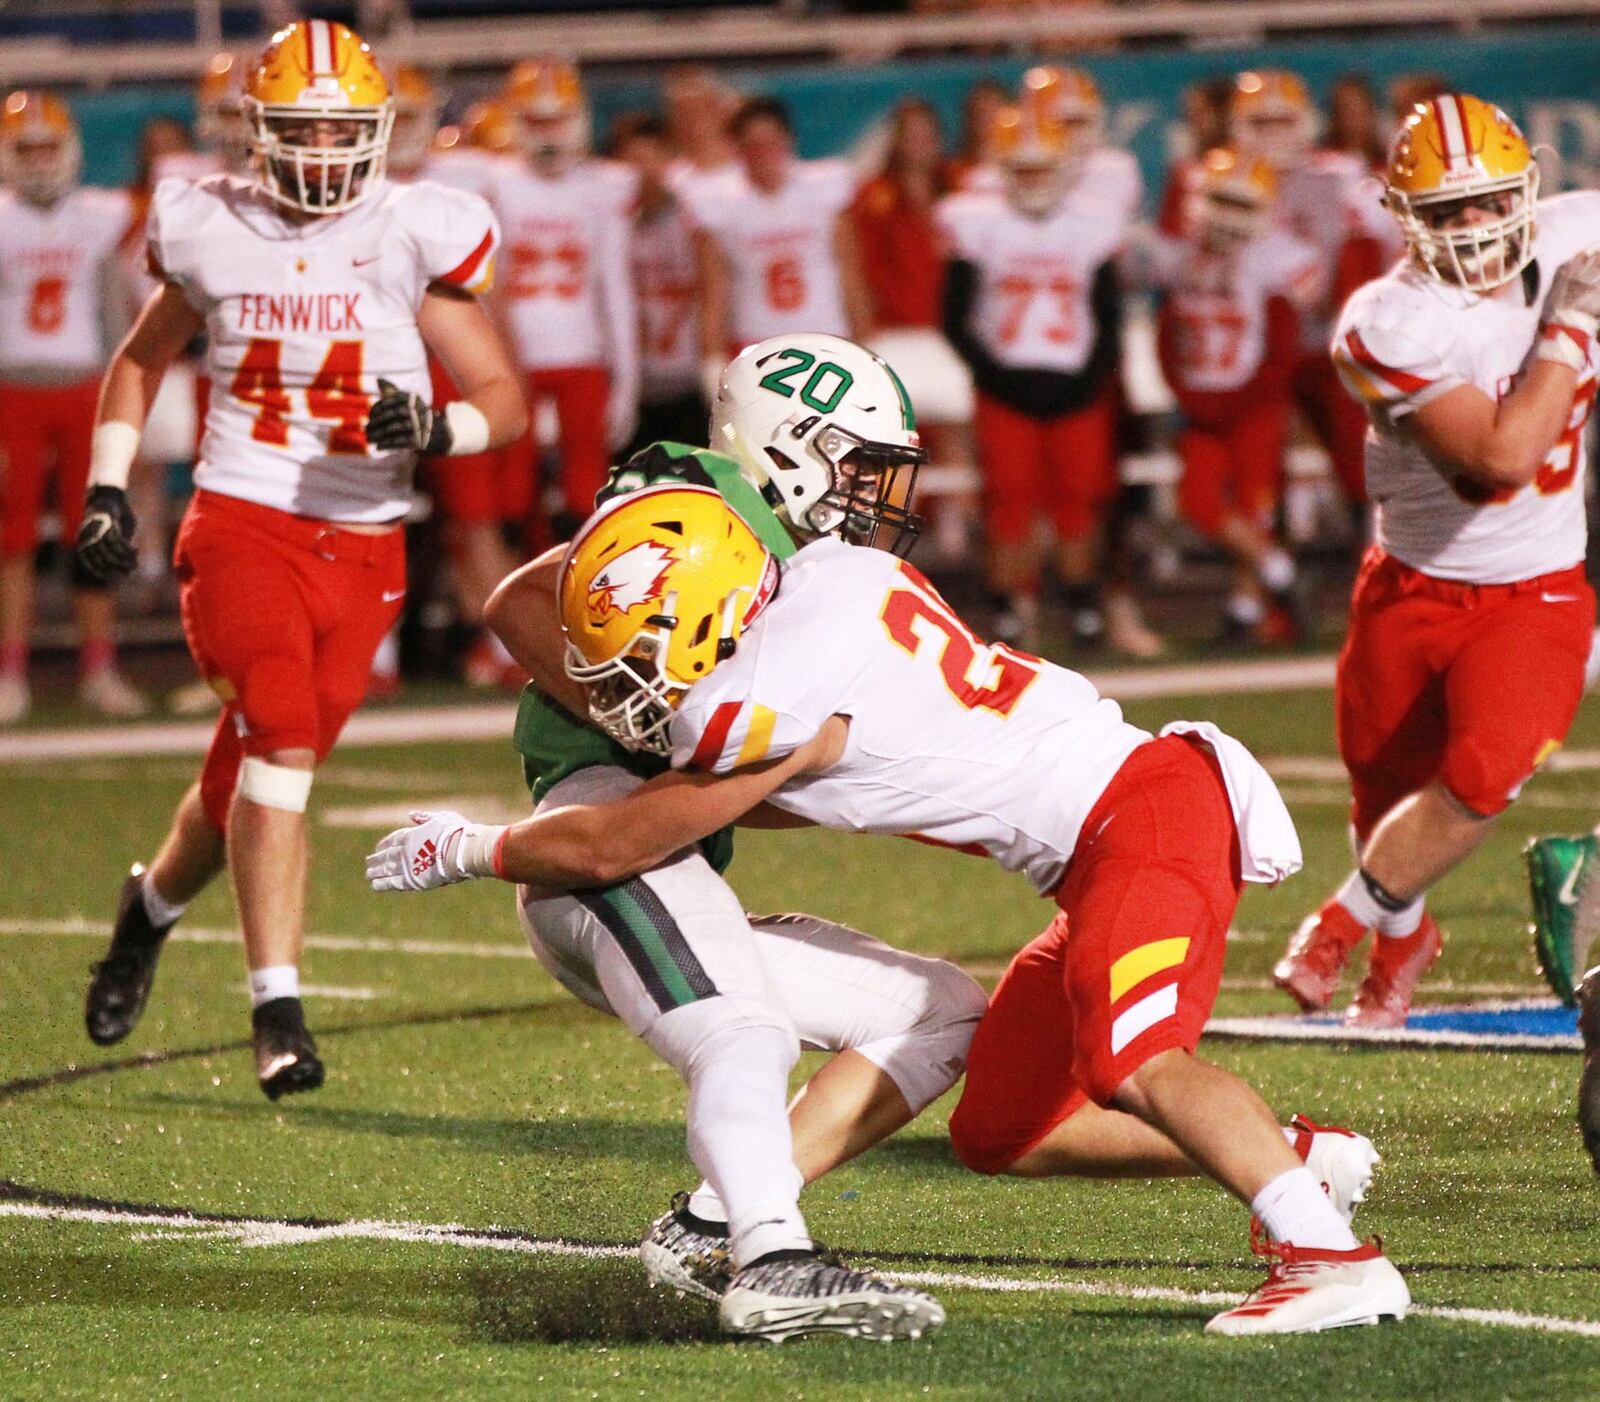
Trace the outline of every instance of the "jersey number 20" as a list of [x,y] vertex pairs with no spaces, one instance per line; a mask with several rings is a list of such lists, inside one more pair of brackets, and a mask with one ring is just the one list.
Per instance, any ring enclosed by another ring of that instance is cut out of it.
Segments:
[[940,673],[951,694],[967,709],[984,709],[1008,717],[1041,671],[1041,660],[1002,644],[985,645],[958,619],[932,585],[913,566],[898,561],[907,582],[890,590],[879,615],[891,640],[914,656],[926,647],[936,653]]

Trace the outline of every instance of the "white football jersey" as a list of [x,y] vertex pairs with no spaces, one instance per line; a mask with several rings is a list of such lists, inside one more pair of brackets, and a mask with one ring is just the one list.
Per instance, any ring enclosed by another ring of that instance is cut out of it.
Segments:
[[122,306],[116,262],[118,246],[128,232],[135,205],[126,190],[78,187],[45,209],[8,190],[0,190],[0,377],[57,384],[92,377],[103,369],[109,354],[107,317]]
[[698,276],[691,225],[681,203],[673,201],[648,220],[637,220],[632,229],[631,264],[638,303],[641,335],[641,390],[645,401],[659,401],[693,391],[699,383],[700,367],[696,298]]
[[1103,203],[1090,191],[1076,185],[1050,214],[1039,219],[1017,212],[1000,192],[963,192],[947,197],[936,207],[936,217],[952,257],[974,264],[980,279],[972,329],[992,356],[1006,366],[1074,373],[1084,369],[1097,335],[1089,296],[1098,269],[1117,256],[1127,235],[1127,218],[1116,206]]
[[1365,453],[1367,491],[1374,505],[1375,539],[1388,552],[1429,576],[1476,583],[1503,583],[1529,578],[1581,562],[1585,556],[1584,476],[1587,462],[1586,430],[1600,365],[1594,346],[1576,394],[1568,427],[1532,484],[1513,491],[1493,491],[1436,468],[1404,432],[1404,417],[1456,386],[1472,385],[1498,403],[1530,366],[1545,298],[1558,267],[1576,253],[1600,244],[1600,192],[1580,191],[1541,201],[1537,208],[1536,263],[1501,295],[1484,297],[1440,283],[1406,262],[1352,294],[1339,319],[1331,350],[1346,387],[1366,405],[1371,423]]
[[207,370],[212,386],[196,481],[200,487],[300,515],[340,521],[380,522],[398,519],[408,510],[415,454],[370,452],[363,428],[380,377],[427,398],[432,388],[416,317],[429,284],[438,281],[476,293],[488,290],[499,233],[489,206],[475,196],[433,184],[388,184],[353,211],[301,223],[292,221],[251,180],[217,175],[196,184],[168,181],[156,189],[148,224],[152,267],[178,286],[207,323]]
[[548,179],[524,163],[500,170],[489,194],[504,232],[506,251],[501,294],[518,364],[528,370],[607,365],[628,378],[637,374],[636,307],[628,261],[629,236],[624,191],[606,163],[581,162],[562,174]]
[[489,198],[495,181],[502,172],[520,168],[521,162],[516,157],[471,146],[458,145],[448,149],[430,152],[424,160],[418,177]]
[[694,224],[712,236],[729,263],[731,336],[741,347],[786,332],[804,331],[849,336],[849,327],[834,245],[837,222],[855,195],[855,176],[844,161],[796,161],[784,186],[772,195],[754,188],[741,171],[685,182],[680,191]]
[[1223,254],[1209,250],[1197,235],[1182,242],[1173,268],[1168,272],[1165,314],[1173,320],[1178,388],[1201,392],[1225,392],[1243,387],[1257,375],[1266,354],[1267,308],[1273,298],[1286,298],[1302,314],[1317,301],[1323,285],[1323,262],[1318,249],[1277,229]]
[[223,157],[217,152],[195,150],[169,152],[156,158],[151,169],[151,188],[168,179],[178,179],[195,183],[212,175],[228,173]]

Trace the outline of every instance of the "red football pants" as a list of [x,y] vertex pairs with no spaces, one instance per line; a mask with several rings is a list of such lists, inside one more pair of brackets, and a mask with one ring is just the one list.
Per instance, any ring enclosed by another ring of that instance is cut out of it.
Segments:
[[198,670],[226,703],[201,773],[201,792],[208,818],[222,832],[242,757],[309,748],[322,760],[331,750],[346,720],[365,697],[375,650],[400,614],[406,584],[403,530],[367,534],[202,490],[195,493],[180,528],[174,554],[185,636]]
[[1056,898],[1060,911],[1049,927],[1014,958],[998,986],[971,1045],[964,1091],[949,1124],[953,1148],[960,1161],[977,1172],[1001,1173],[1089,1100],[1107,1106],[1121,1082],[1159,1052],[1196,1047],[1220,986],[1228,930],[1241,890],[1237,831],[1221,772],[1209,748],[1176,736],[1149,741],[1129,757],[1090,813]]
[[1294,400],[1328,454],[1336,477],[1348,501],[1360,503],[1366,500],[1364,476],[1364,444],[1367,425],[1366,412],[1344,387],[1328,353],[1320,352],[1306,356],[1296,368],[1293,380]]
[[[494,525],[523,518],[531,509],[533,497],[531,444],[526,436],[515,444],[477,454],[427,459],[424,464],[427,480],[441,515],[449,520],[471,525]],[[461,397],[441,362],[430,354],[428,360],[433,389],[433,407],[441,412],[448,403]]]
[[99,383],[97,378],[55,388],[0,382],[0,549],[0,559],[31,554],[38,541],[39,519],[52,472],[55,482],[61,541],[68,546],[75,541],[88,481]]
[[1230,515],[1268,528],[1281,491],[1283,456],[1291,405],[1284,399],[1261,398],[1240,406],[1237,413],[1213,419],[1192,413],[1176,439],[1183,470],[1178,493],[1180,510],[1198,532],[1214,538]]
[[547,396],[553,401],[557,418],[563,494],[568,510],[581,517],[589,515],[608,474],[607,405],[610,387],[609,371],[600,365],[530,371],[528,378],[529,402],[534,405]]
[[1352,821],[1361,841],[1399,800],[1437,780],[1465,807],[1486,817],[1503,811],[1522,785],[1565,737],[1579,703],[1595,619],[1595,598],[1580,566],[1508,585],[1471,585],[1433,579],[1371,546],[1363,561],[1352,598],[1349,632],[1338,661],[1335,698],[1339,751],[1352,779]]
[[980,392],[975,399],[974,434],[983,485],[984,526],[991,542],[1012,544],[1031,539],[1038,519],[1051,519],[1060,540],[1080,540],[1099,525],[1105,503],[1115,491],[1115,395],[1108,393],[1082,411],[1042,420],[1023,415]]

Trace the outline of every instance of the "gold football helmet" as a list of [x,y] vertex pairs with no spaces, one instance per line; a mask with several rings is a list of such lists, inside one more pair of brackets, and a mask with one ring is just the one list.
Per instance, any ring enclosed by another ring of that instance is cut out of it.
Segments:
[[1018,101],[1021,108],[1030,109],[1059,123],[1066,133],[1069,164],[1075,171],[1104,140],[1104,103],[1095,79],[1085,70],[1041,65],[1030,69],[1024,75]]
[[640,490],[618,497],[591,517],[567,549],[558,582],[560,609],[566,639],[565,671],[586,689],[591,721],[627,749],[664,755],[671,752],[667,726],[689,688],[734,654],[740,636],[776,593],[779,565],[745,522],[714,489],[674,484]]
[[17,90],[8,95],[0,109],[0,181],[14,189],[26,199],[42,205],[53,204],[76,183],[81,167],[82,149],[77,125],[67,105],[52,94],[33,90]]
[[391,89],[394,105],[394,120],[388,151],[388,165],[396,172],[411,176],[420,169],[432,148],[439,129],[441,102],[435,86],[423,71],[411,65],[399,64],[392,69]]
[[1055,209],[1068,189],[1074,169],[1072,140],[1066,124],[1055,114],[1035,104],[1003,107],[995,117],[990,134],[988,152],[1004,173],[1008,201],[1021,213],[1042,218]]
[[1288,170],[1302,163],[1310,153],[1316,127],[1316,112],[1304,82],[1293,72],[1271,69],[1246,71],[1237,75],[1229,101],[1227,117],[1230,144],[1244,156],[1261,157],[1280,170]]
[[1386,177],[1386,203],[1401,225],[1413,262],[1437,280],[1479,292],[1489,292],[1516,277],[1533,259],[1539,171],[1530,146],[1516,125],[1500,108],[1467,94],[1444,94],[1414,107],[1393,142]]
[[589,110],[576,66],[554,57],[546,56],[522,61],[511,70],[502,98],[516,126],[519,141],[530,158],[540,167],[554,174],[567,170],[587,151],[589,142]]
[[1232,149],[1218,148],[1206,152],[1200,163],[1200,175],[1192,220],[1213,245],[1237,244],[1260,236],[1270,228],[1273,202],[1278,189],[1275,168],[1262,157],[1244,157]]
[[276,33],[247,79],[243,107],[263,189],[274,201],[316,215],[343,212],[371,197],[380,188],[395,111],[387,83],[368,46],[348,27],[328,20],[297,21]]

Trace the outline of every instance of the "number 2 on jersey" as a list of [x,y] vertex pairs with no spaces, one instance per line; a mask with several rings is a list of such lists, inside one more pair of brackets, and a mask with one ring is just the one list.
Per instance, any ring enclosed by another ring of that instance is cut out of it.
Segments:
[[[308,417],[334,422],[326,447],[329,453],[362,454],[366,452],[365,421],[373,400],[361,389],[364,343],[360,341],[332,341],[321,365],[305,391]],[[257,337],[249,342],[228,391],[236,399],[258,407],[250,438],[277,447],[288,446],[292,398],[283,383],[281,370],[282,342]]]
[[925,648],[936,651],[938,667],[949,692],[967,709],[987,709],[1002,717],[1009,716],[1041,671],[1041,660],[1002,644],[985,645],[957,618],[931,584],[913,566],[898,562],[907,582],[890,590],[879,616],[891,640],[914,657]]

